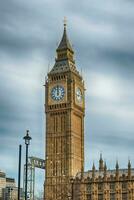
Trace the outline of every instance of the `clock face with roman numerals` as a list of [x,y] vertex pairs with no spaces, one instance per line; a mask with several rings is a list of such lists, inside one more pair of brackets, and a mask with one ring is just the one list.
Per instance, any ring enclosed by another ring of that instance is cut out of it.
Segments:
[[82,92],[80,88],[76,88],[76,98],[79,103],[83,102],[82,101]]
[[65,90],[63,86],[59,85],[57,85],[53,87],[51,91],[51,98],[56,101],[58,101],[62,100],[65,94]]

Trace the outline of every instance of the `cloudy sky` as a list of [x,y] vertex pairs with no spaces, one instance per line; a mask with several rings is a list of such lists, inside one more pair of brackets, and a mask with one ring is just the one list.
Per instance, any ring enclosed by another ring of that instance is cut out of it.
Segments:
[[[113,0],[109,1],[103,0],[99,1],[95,0],[82,1],[74,0],[11,0],[0,1],[0,169],[6,172],[8,176],[17,178],[18,162],[18,145],[23,143],[23,158],[25,155],[25,148],[23,139],[26,129],[29,129],[32,137],[32,141],[30,147],[30,155],[37,156],[44,159],[44,134],[45,130],[44,99],[44,88],[43,86],[46,74],[52,67],[54,63],[56,47],[62,36],[63,30],[63,19],[66,15],[68,22],[68,34],[75,50],[75,56],[77,67],[82,72],[86,87],[86,106],[85,129],[85,169],[90,169],[94,160],[97,167],[100,152],[102,152],[104,158],[107,162],[108,168],[114,168],[116,159],[119,159],[120,167],[124,168],[127,167],[128,158],[130,158],[134,167],[134,157],[133,153],[134,139],[134,43],[134,14],[133,10],[134,4],[133,0]],[[37,183],[43,184],[43,171],[37,170],[36,177]]]

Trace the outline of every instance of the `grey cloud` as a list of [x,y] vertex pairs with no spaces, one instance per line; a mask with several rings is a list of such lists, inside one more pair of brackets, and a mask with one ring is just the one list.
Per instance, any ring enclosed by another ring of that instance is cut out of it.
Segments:
[[[76,54],[76,62],[79,68],[82,67],[84,77],[88,80],[86,104],[85,137],[86,166],[89,168],[93,159],[97,159],[100,150],[104,151],[105,156],[108,160],[110,167],[114,163],[119,150],[121,147],[120,158],[121,166],[126,166],[126,155],[132,157],[133,139],[132,129],[134,128],[132,123],[133,117],[128,121],[126,115],[123,120],[112,113],[96,112],[95,108],[99,107],[103,110],[106,106],[113,107],[117,111],[126,106],[126,111],[133,110],[134,94],[133,95],[134,75],[134,69],[133,65],[134,61],[134,46],[133,37],[134,33],[133,22],[134,17],[133,8],[134,2],[126,0],[98,1],[93,0],[87,1],[61,1],[49,0],[37,1],[31,0],[27,1],[9,0],[0,1],[0,96],[0,142],[4,136],[4,141],[8,145],[0,145],[0,155],[4,154],[5,157],[15,155],[14,162],[17,162],[16,146],[22,141],[23,134],[25,134],[25,129],[29,128],[33,137],[32,144],[33,150],[29,153],[43,157],[44,141],[44,131],[45,127],[44,120],[44,90],[42,86],[44,83],[44,77],[47,71],[48,63],[54,63],[56,44],[61,38],[63,29],[62,20],[65,15],[68,19],[68,35],[74,46]],[[94,83],[91,79],[90,73],[99,73],[106,77],[111,77],[114,81],[115,77],[119,80],[119,90],[123,91],[121,100],[104,99],[94,95],[90,91]],[[15,171],[9,167],[10,174],[15,175]],[[11,151],[7,153],[6,148],[11,143],[9,147]],[[3,169],[7,161],[3,159]],[[114,161],[110,161],[109,158]]]
[[[48,50],[48,49],[52,47],[51,40],[55,41],[57,40],[53,39],[53,35],[48,23],[47,22],[47,17],[43,11],[43,7],[39,6],[39,11],[37,6],[38,5],[34,5],[31,1],[32,7],[31,5],[26,3],[27,2],[9,1],[3,1],[5,2],[1,2],[1,6],[0,8],[1,12],[0,23],[0,29],[1,33],[0,42],[0,49],[3,51],[16,54],[20,57],[26,56],[28,52],[29,53],[35,51],[40,51],[45,54],[47,54]],[[48,4],[44,5],[46,7],[47,5]],[[41,9],[42,11],[41,13],[40,11]]]
[[[132,135],[133,134],[132,130],[131,132],[126,131],[122,131],[117,133],[118,132],[112,132],[114,131],[107,130],[107,132],[103,132],[103,134],[101,134],[100,135],[99,130],[97,130],[96,134],[90,134],[88,135],[93,136],[92,139],[92,140],[94,143],[95,144],[99,144],[99,142],[102,146],[104,145],[109,146],[107,147],[113,151],[117,151],[115,149],[119,148],[122,149],[126,148],[129,151],[133,151],[133,148],[134,138],[128,138],[128,135]],[[104,129],[103,131],[105,131]]]

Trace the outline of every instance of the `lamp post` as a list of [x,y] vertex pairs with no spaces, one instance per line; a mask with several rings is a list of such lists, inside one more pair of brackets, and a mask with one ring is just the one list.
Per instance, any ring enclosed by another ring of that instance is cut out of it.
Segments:
[[25,167],[26,165],[25,179],[25,200],[27,200],[27,178],[28,164],[28,147],[30,144],[30,140],[32,139],[29,135],[29,130],[26,131],[26,136],[23,137],[24,141],[25,139],[26,149],[26,162]]
[[22,145],[19,145],[19,159],[18,172],[18,200],[20,200],[20,191],[21,177],[21,157],[22,149]]

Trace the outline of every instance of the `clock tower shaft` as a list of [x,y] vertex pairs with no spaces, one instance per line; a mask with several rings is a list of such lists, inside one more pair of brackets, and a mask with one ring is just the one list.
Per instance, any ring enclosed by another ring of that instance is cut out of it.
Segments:
[[45,101],[46,123],[46,155],[45,188],[45,199],[48,200],[68,199],[68,197],[71,193],[71,186],[70,181],[78,172],[82,172],[84,169],[84,115],[85,111],[84,98],[84,83],[82,78],[76,68],[75,63],[73,57],[74,52],[66,34],[66,27],[64,24],[64,31],[62,39],[57,50],[57,56],[55,64],[51,71],[48,73],[48,77],[45,84]]

